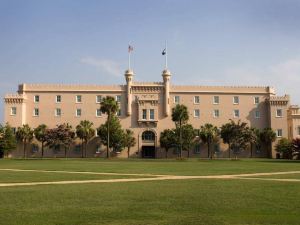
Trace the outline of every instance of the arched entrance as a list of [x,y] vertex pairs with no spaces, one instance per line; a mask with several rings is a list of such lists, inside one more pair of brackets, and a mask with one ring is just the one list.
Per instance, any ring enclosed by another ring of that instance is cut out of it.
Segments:
[[142,158],[155,158],[155,140],[156,136],[154,132],[150,130],[147,130],[142,133]]

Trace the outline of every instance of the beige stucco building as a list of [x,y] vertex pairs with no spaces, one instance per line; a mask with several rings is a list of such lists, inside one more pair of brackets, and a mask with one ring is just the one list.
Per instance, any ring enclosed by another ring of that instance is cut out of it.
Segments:
[[[90,85],[35,84],[23,84],[19,85],[18,93],[6,95],[4,99],[5,105],[4,121],[9,123],[14,128],[27,124],[34,128],[41,124],[45,124],[51,128],[59,124],[67,122],[75,128],[81,120],[91,120],[94,124],[95,129],[105,122],[106,116],[99,111],[101,99],[106,96],[114,96],[120,105],[119,117],[123,128],[129,128],[133,130],[137,140],[137,145],[131,149],[131,157],[165,157],[165,151],[159,145],[160,132],[168,128],[173,128],[174,124],[171,118],[171,110],[177,103],[187,105],[190,116],[189,122],[196,128],[206,123],[211,123],[219,127],[231,119],[246,122],[252,127],[262,129],[266,127],[272,127],[276,132],[279,140],[282,137],[293,138],[300,134],[300,114],[299,107],[291,105],[289,96],[276,96],[275,90],[271,87],[225,86],[189,86],[171,85],[170,81],[171,77],[170,71],[164,70],[162,74],[162,82],[141,83],[134,81],[134,73],[129,69],[125,73],[126,84],[112,86]],[[89,144],[88,157],[101,157],[105,155],[105,146],[101,145],[99,138],[95,137]],[[207,157],[207,146],[200,144],[190,151],[192,157]],[[228,157],[228,147],[220,141],[214,147],[216,157]],[[77,139],[67,155],[71,157],[81,157],[79,141]],[[27,150],[30,156],[38,158],[41,154],[34,142]],[[55,156],[63,156],[63,150],[46,149],[45,155],[50,157]],[[267,153],[263,150],[257,149],[253,151],[255,157],[266,157]],[[13,157],[22,156],[22,148],[20,147],[11,153]],[[169,157],[177,155],[175,151],[169,151]],[[120,157],[126,156],[126,151],[116,154]],[[241,156],[248,157],[250,152],[244,151]],[[271,157],[275,157],[274,150]]]

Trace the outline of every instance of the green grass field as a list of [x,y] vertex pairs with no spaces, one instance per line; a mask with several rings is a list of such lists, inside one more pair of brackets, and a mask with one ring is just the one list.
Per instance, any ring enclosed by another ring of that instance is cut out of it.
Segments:
[[[0,187],[0,224],[32,224],[36,225],[65,224],[82,224],[86,225],[97,224],[124,224],[128,225],[147,224],[160,224],[167,225],[180,224],[184,225],[195,224],[215,225],[220,224],[252,224],[300,225],[300,182],[291,182],[260,180],[228,179],[187,179],[185,180],[159,180],[128,182],[103,183],[67,184],[47,184],[32,186]],[[182,161],[172,160],[144,160],[60,159],[38,160],[0,160],[0,185],[6,183],[93,180],[108,180],[132,178],[152,178],[156,175],[173,175],[190,176],[243,174],[264,172],[265,173],[291,171],[300,171],[300,162],[294,161],[280,161],[263,159],[259,160],[186,160]],[[41,170],[46,171],[79,171],[103,173],[122,173],[120,174],[106,174],[60,173],[33,171],[10,171],[1,169]],[[262,178],[294,179],[300,181],[300,174],[258,176]]]

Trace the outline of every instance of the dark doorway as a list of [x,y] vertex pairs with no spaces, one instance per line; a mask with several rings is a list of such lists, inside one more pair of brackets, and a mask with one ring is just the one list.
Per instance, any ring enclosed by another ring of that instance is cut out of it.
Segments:
[[155,158],[155,146],[142,146],[142,158]]
[[0,151],[0,158],[4,158],[4,154],[3,151]]

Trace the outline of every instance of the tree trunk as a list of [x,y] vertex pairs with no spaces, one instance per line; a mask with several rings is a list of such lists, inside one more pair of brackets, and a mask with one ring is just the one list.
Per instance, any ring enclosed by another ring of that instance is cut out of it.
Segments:
[[130,155],[130,148],[128,148],[127,153],[128,159]]
[[67,156],[67,148],[65,146],[65,159]]
[[180,122],[180,158],[182,158],[182,128],[181,119]]
[[187,152],[188,150],[188,159],[190,156],[190,150],[188,148]]
[[84,156],[84,152],[83,143],[83,139],[81,139],[81,147],[82,159]]
[[229,143],[229,151],[228,149],[229,153],[229,158],[231,158],[231,145]]
[[44,154],[44,142],[41,142],[42,146],[41,152],[42,150],[41,154],[41,158],[43,158]]
[[23,144],[23,158],[27,158],[26,153],[26,141],[24,141]]
[[166,154],[165,155],[166,158],[168,158],[168,149],[165,149]]
[[87,141],[85,141],[84,144],[84,156],[86,159],[86,151],[87,145]]
[[109,133],[110,129],[110,114],[108,114],[108,118],[107,129],[107,157],[108,159],[110,157],[109,152],[110,139],[109,141],[110,138],[110,133],[109,135],[110,131]]
[[213,152],[214,151],[210,150],[210,158],[212,161],[213,157]]
[[210,146],[209,142],[207,142],[208,150],[208,158],[207,156],[208,160],[210,156]]
[[250,147],[250,156],[252,159],[253,155],[253,144],[251,142]]

